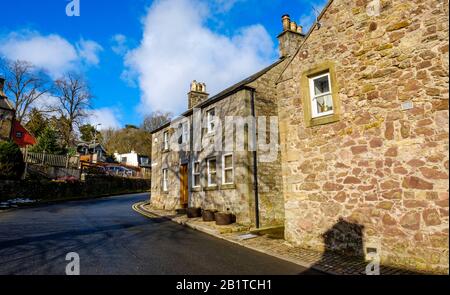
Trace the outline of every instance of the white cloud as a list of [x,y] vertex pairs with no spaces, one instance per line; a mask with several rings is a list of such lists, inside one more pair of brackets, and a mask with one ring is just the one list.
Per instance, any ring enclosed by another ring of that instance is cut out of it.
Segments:
[[105,108],[94,109],[89,111],[88,117],[87,121],[91,124],[94,125],[101,124],[101,126],[97,126],[99,130],[102,130],[110,128],[116,128],[114,129],[120,128],[120,123],[118,118],[120,118],[120,114],[116,109],[112,108],[105,107]]
[[81,39],[77,44],[77,48],[79,55],[80,58],[85,60],[86,63],[94,65],[98,65],[100,61],[98,56],[99,52],[103,51],[103,49],[98,43],[94,42],[94,41]]
[[81,39],[80,42],[74,45],[57,34],[43,35],[34,31],[21,31],[19,32],[13,32],[0,38],[0,54],[12,60],[25,60],[31,62],[36,66],[45,70],[54,78],[56,78],[64,73],[64,72],[79,69],[81,65],[95,65],[99,63],[98,54],[102,47],[94,41]]
[[113,44],[114,44],[111,48],[113,51],[114,52],[119,55],[122,55],[126,53],[128,49],[127,43],[127,39],[125,35],[121,34],[117,34],[112,37]]
[[124,76],[129,78],[131,72],[136,75],[142,93],[140,111],[146,113],[155,110],[163,110],[177,113],[187,109],[187,95],[190,82],[195,79],[206,83],[208,92],[213,94],[254,73],[271,63],[277,55],[271,38],[263,26],[259,24],[243,28],[230,37],[213,32],[205,25],[209,12],[209,7],[203,2],[195,0],[167,0],[165,1],[155,1],[148,11],[147,15],[143,21],[144,33],[139,47],[131,51],[126,55],[125,62],[127,66]]

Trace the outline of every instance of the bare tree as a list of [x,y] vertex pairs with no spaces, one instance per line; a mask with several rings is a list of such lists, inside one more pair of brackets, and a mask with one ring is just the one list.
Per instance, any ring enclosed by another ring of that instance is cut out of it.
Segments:
[[5,74],[6,82],[6,93],[13,101],[16,112],[16,120],[22,123],[22,122],[34,104],[50,90],[50,83],[45,74],[30,63],[25,61],[15,60],[17,61],[1,60],[1,68]]
[[170,121],[172,117],[172,113],[168,112],[155,111],[145,117],[141,127],[143,129],[146,131],[150,132],[164,124]]
[[64,139],[66,146],[74,145],[75,138],[74,131],[76,126],[80,126],[84,118],[87,117],[87,110],[90,106],[90,102],[93,97],[89,88],[85,80],[81,75],[73,73],[68,73],[63,77],[55,81],[55,96],[59,99],[58,112],[60,112],[61,117],[64,118],[67,125],[65,129],[67,130],[64,135]]

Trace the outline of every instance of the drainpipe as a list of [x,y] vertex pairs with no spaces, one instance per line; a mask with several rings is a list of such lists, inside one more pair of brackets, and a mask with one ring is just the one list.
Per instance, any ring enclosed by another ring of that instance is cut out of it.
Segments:
[[[255,208],[255,225],[257,229],[260,228],[259,204],[258,185],[258,168],[257,161],[256,140],[256,130],[255,128],[255,133],[253,137],[253,139],[255,142],[254,149],[256,149],[252,152],[253,156],[253,170],[254,186]],[[251,94],[251,114],[254,119],[255,119],[255,124],[256,124],[255,103],[255,89],[250,87],[248,88]],[[254,126],[256,129],[256,125]]]

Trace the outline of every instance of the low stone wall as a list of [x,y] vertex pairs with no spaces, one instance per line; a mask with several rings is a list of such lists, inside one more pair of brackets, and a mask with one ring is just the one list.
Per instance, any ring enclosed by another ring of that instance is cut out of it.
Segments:
[[5,201],[17,198],[24,198],[34,200],[47,201],[71,199],[90,198],[118,194],[141,192],[149,191],[151,186],[150,180],[146,179],[132,179],[110,176],[88,176],[84,181],[68,182],[30,181],[32,180],[14,181],[0,181],[0,201]]

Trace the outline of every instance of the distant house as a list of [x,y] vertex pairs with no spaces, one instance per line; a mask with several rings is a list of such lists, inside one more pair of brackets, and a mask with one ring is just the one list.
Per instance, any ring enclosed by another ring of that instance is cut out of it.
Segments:
[[146,167],[146,166],[150,167],[150,160],[148,156],[142,155],[137,154],[134,150],[129,153],[120,154],[116,152],[115,151],[114,155],[117,161],[122,164],[129,166],[138,167]]
[[105,162],[106,160],[106,149],[99,143],[94,144],[86,143],[79,143],[77,146],[77,152],[80,156],[80,160],[82,161],[86,161],[92,163]]
[[140,168],[141,173],[144,177],[149,178],[151,177],[151,161],[149,157],[145,155],[140,155],[134,151],[132,151],[129,153],[120,154],[117,152],[114,153],[115,159],[121,164],[125,166],[132,167]]
[[18,121],[14,120],[13,123],[12,133],[11,136],[14,142],[20,147],[26,147],[30,145],[35,145],[37,142],[36,138],[23,126]]

